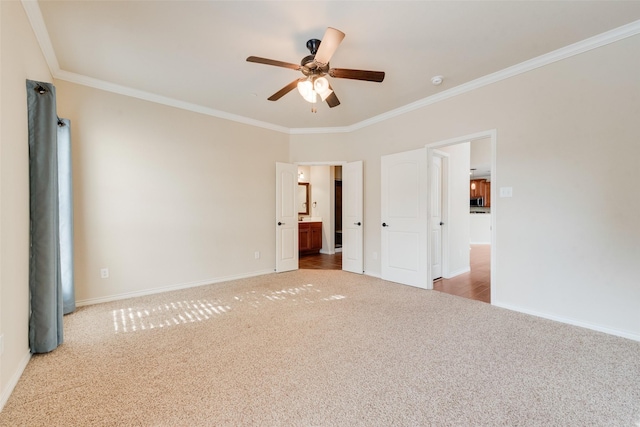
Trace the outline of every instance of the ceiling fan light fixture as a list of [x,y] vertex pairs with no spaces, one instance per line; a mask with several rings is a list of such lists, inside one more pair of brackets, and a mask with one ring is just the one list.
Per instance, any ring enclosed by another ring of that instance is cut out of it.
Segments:
[[298,82],[297,87],[300,94],[307,102],[314,103],[316,102],[316,93],[313,88],[313,84],[311,80],[309,79]]
[[385,73],[381,71],[376,71],[353,69],[330,68],[329,61],[346,35],[343,32],[332,27],[328,27],[322,40],[312,39],[307,42],[307,47],[311,54],[303,58],[299,65],[292,63],[254,56],[247,57],[246,61],[291,69],[302,72],[305,78],[294,80],[266,99],[270,101],[277,101],[296,87],[303,99],[312,104],[312,112],[316,111],[315,105],[318,101],[318,96],[332,108],[339,106],[340,102],[334,91],[325,76],[337,78],[376,82],[381,83],[384,79]]
[[323,77],[309,77],[308,79],[298,82],[297,87],[300,94],[308,103],[317,103],[317,98],[319,95],[323,102],[334,91],[329,86],[328,80]]
[[333,93],[333,89],[330,89],[328,80],[324,77],[320,77],[314,80],[314,89],[317,94],[321,97],[322,101],[325,101],[327,97]]

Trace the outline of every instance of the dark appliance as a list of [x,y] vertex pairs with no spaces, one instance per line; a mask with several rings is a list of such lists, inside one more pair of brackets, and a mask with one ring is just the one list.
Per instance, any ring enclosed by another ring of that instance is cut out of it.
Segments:
[[484,198],[482,197],[474,197],[470,198],[470,207],[484,207]]

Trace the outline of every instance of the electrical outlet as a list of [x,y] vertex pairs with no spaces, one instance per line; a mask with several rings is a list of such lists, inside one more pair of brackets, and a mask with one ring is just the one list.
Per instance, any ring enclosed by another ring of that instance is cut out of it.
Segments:
[[259,251],[255,251],[254,255],[255,259],[259,259],[260,257],[260,253]]
[[107,268],[102,268],[100,271],[100,275],[101,279],[104,279],[109,278],[109,269]]

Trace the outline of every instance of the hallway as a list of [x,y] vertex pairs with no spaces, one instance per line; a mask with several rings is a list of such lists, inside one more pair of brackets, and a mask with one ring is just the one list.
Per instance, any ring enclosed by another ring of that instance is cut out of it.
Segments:
[[[490,261],[491,245],[471,245],[470,262],[471,271],[460,275],[450,279],[439,279],[434,282],[434,290],[458,296],[483,302],[490,303],[490,298],[491,294],[490,289],[491,279],[490,275],[491,269]],[[333,255],[321,254],[302,255],[299,259],[299,269],[311,269],[338,270],[342,269],[342,253],[339,252]]]
[[434,282],[434,290],[466,298],[480,301],[490,303],[491,267],[490,259],[491,249],[491,245],[481,245],[471,245],[470,263],[471,271],[460,275],[450,279],[439,279]]

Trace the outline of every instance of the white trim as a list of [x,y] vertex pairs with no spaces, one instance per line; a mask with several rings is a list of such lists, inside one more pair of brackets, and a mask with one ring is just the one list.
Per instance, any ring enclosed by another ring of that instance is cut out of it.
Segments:
[[22,4],[40,47],[51,74],[55,77],[61,71],[52,44],[51,40],[44,21],[38,1],[34,0],[22,0]]
[[81,300],[76,301],[76,306],[79,307],[126,299],[131,298],[156,294],[213,284],[234,280],[242,279],[269,274],[273,274],[274,270],[264,270],[246,274],[228,276],[205,280],[172,285],[158,288],[136,291],[96,298]]
[[450,279],[462,274],[468,273],[471,271],[470,266],[469,268],[464,268],[456,271],[450,272],[447,276],[443,275],[444,280],[445,279]]
[[526,314],[555,321],[562,323],[580,327],[620,337],[629,339],[640,342],[640,334],[630,332],[606,327],[574,319],[547,313],[539,312],[534,310],[530,310],[522,307],[502,303],[498,301],[493,302],[493,295],[492,298],[492,305],[509,310]]
[[17,368],[3,390],[0,396],[0,410],[1,412],[5,405],[12,393],[21,377],[29,362],[32,354],[29,350],[26,355],[21,359],[19,364]]
[[146,100],[182,109],[254,126],[294,135],[305,134],[318,134],[349,133],[369,126],[471,91],[500,81],[606,45],[635,35],[640,34],[640,19],[625,25],[531,59],[425,98],[349,126],[326,128],[289,128],[228,113],[206,107],[161,96],[65,71],[60,68],[37,1],[31,0],[22,0],[22,3],[53,77],[71,82]]
[[289,128],[289,134],[296,135],[324,134],[345,133],[349,133],[355,130],[352,126],[337,127],[315,128]]
[[284,127],[217,110],[199,105],[151,93],[116,84],[62,70],[54,75],[54,78],[106,91],[136,98],[156,103],[223,119],[253,126],[267,129],[289,134],[289,129]]
[[373,273],[365,271],[364,270],[363,274],[368,276],[383,280],[381,276],[381,274],[377,273]]
[[297,165],[304,166],[341,166],[347,164],[347,161],[331,161],[315,162],[311,161],[313,162],[298,162],[294,163]]

